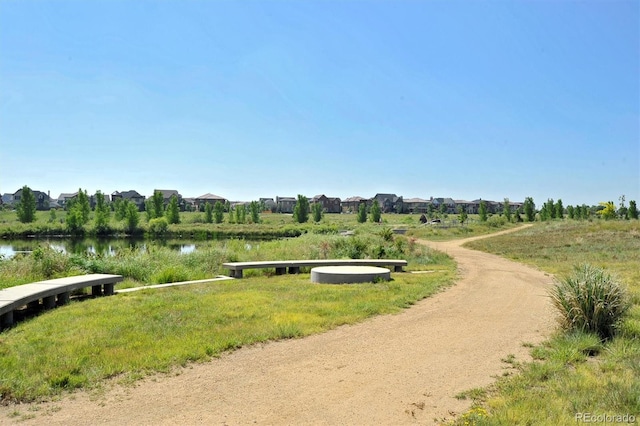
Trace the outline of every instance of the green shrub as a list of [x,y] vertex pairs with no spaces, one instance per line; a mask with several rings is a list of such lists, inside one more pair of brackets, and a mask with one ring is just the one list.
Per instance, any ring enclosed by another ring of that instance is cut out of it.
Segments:
[[149,221],[149,232],[152,236],[159,237],[165,236],[168,230],[168,220],[164,217],[160,217],[158,218],[154,218]]
[[613,336],[619,323],[631,305],[629,296],[624,286],[614,277],[602,269],[586,264],[575,267],[573,275],[557,281],[551,292],[551,297],[554,305],[561,314],[560,323],[565,330],[573,330],[597,333],[602,339],[607,339]]

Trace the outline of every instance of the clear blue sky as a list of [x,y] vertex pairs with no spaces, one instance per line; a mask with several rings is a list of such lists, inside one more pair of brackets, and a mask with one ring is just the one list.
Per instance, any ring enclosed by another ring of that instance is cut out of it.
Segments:
[[640,4],[637,0],[589,1],[163,1],[60,1],[0,0],[0,192],[14,192],[25,184],[57,197],[61,192],[135,190],[148,196],[156,189],[176,189],[187,198],[210,192],[236,201],[265,197],[326,194],[343,198],[387,192],[410,198],[442,197],[520,201],[531,195],[539,207],[547,198],[562,199],[565,205],[617,201],[620,195],[640,201]]

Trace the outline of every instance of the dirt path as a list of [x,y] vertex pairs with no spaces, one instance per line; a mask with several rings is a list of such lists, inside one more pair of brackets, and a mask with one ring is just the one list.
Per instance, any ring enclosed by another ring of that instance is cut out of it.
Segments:
[[553,327],[552,312],[546,293],[552,279],[539,271],[495,256],[462,248],[462,241],[426,244],[453,255],[459,265],[461,278],[457,285],[417,304],[399,314],[377,317],[357,325],[344,327],[308,338],[270,343],[242,349],[205,364],[194,365],[173,376],[157,376],[143,380],[134,387],[115,386],[98,396],[80,392],[53,403],[0,407],[0,423],[18,422],[22,416],[8,417],[15,412],[34,417],[19,423],[57,425],[88,424],[138,425],[211,424],[321,425],[432,424],[466,410],[471,402],[456,399],[455,395],[473,388],[486,386],[505,371],[506,364],[500,360],[511,354],[522,360],[528,356],[523,342],[537,343],[543,339]]

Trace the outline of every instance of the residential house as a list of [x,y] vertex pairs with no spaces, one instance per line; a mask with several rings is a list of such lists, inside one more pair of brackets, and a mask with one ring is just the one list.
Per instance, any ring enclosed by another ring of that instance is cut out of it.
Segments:
[[60,207],[65,208],[69,202],[70,201],[77,196],[78,192],[73,192],[75,193],[61,193],[57,199],[57,202]]
[[317,195],[312,198],[311,203],[312,204],[318,203],[322,205],[323,209],[326,213],[341,213],[341,202],[340,198],[334,197],[328,197],[323,194],[321,195]]
[[276,203],[278,212],[283,213],[293,213],[294,208],[297,201],[296,197],[284,197],[276,196]]
[[178,200],[178,203],[182,210],[184,210],[184,204],[182,196],[177,190],[169,190],[155,189],[153,193],[158,192],[162,193],[164,206],[166,208],[168,205],[171,199],[171,197],[176,196]]
[[418,198],[410,198],[404,200],[404,208],[406,212],[411,213],[415,213],[422,214],[427,212],[428,208],[429,201],[424,199]]
[[112,202],[116,202],[119,199],[132,201],[138,207],[139,211],[144,211],[145,207],[145,201],[146,197],[141,195],[135,190],[131,190],[127,191],[120,192],[116,191],[111,194],[111,198]]
[[277,205],[273,198],[259,198],[259,201],[264,211],[268,211],[275,212],[277,208]]
[[353,196],[355,197],[350,197],[346,199],[341,202],[341,206],[342,212],[347,213],[354,213],[358,212],[360,204],[365,204],[367,207],[371,205],[371,200],[358,196]]
[[2,199],[1,197],[2,203],[3,205],[10,206],[14,206],[14,194],[6,193],[4,194],[2,194]]
[[373,197],[372,201],[377,201],[383,213],[405,213],[403,198],[402,196],[397,196],[394,194],[382,194],[378,193]]
[[444,213],[451,214],[456,214],[456,204],[454,200],[450,198],[431,198],[430,201],[433,206],[435,211],[442,212],[444,208]]
[[194,211],[196,207],[195,206],[195,198],[183,198],[184,208],[185,211]]
[[209,193],[207,193],[195,198],[195,210],[203,211],[206,203],[210,203],[212,207],[216,205],[214,204],[219,201],[224,205],[228,202],[228,200],[220,196]]
[[[51,199],[48,193],[45,193],[41,191],[31,190],[35,198],[36,204],[36,210],[49,210],[51,207]],[[14,206],[18,204],[21,201],[23,189],[21,188],[13,194]]]

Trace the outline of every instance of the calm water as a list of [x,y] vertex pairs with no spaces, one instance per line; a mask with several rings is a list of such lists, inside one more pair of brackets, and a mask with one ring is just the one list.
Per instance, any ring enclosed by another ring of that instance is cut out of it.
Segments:
[[197,243],[182,240],[152,241],[140,239],[37,239],[18,240],[0,240],[0,257],[9,258],[21,253],[30,253],[36,248],[42,246],[47,246],[64,253],[71,253],[75,254],[88,253],[107,255],[114,255],[120,250],[124,250],[137,249],[144,250],[151,245],[158,245],[170,248],[184,254],[190,253],[197,250]]

